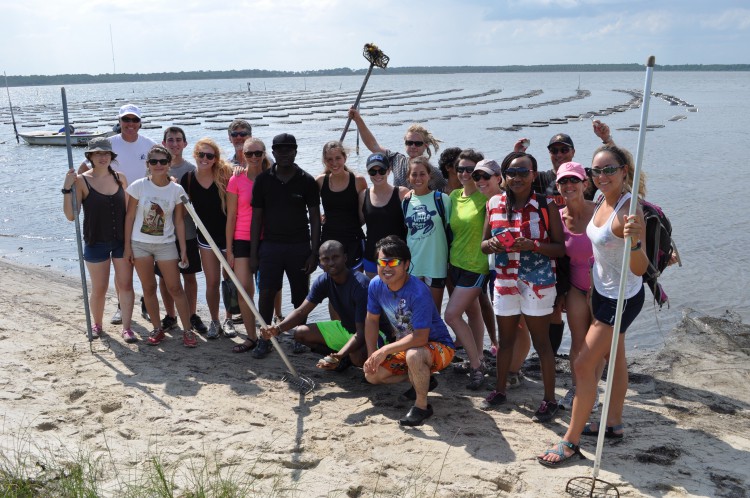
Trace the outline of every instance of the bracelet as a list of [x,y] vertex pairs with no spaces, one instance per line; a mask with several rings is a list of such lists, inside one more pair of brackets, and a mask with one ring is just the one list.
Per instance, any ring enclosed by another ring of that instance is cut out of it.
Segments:
[[62,188],[61,191],[64,194],[68,194],[72,193],[72,188],[68,189]]
[[639,240],[635,246],[631,246],[631,252],[637,251],[637,250],[641,249],[642,245],[642,242]]

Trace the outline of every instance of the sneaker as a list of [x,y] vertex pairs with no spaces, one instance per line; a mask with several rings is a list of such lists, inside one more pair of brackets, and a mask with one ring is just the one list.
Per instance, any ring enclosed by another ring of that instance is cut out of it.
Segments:
[[599,393],[597,389],[595,400],[591,410],[591,413],[596,413],[598,409],[599,405]]
[[469,384],[465,387],[470,390],[477,390],[481,388],[484,382],[484,374],[482,369],[480,365],[480,368],[472,369],[470,375],[470,380]]
[[122,324],[122,319],[121,310],[118,303],[118,307],[116,311],[113,315],[110,321],[111,324],[117,325]]
[[231,319],[234,325],[239,325],[243,324],[243,318],[241,314],[235,316]]
[[259,339],[256,346],[253,350],[251,354],[254,358],[259,359],[265,358],[271,351],[271,342],[268,340]]
[[506,384],[508,389],[513,389],[517,388],[521,386],[523,377],[520,372],[516,372],[518,373],[509,372],[507,376],[507,382]]
[[146,321],[150,321],[150,316],[146,308],[145,302],[143,297],[142,296],[140,300],[141,308],[141,315]]
[[219,338],[220,331],[222,331],[222,327],[221,323],[217,320],[211,320],[206,337],[209,339],[215,339]]
[[540,423],[548,422],[552,420],[556,414],[558,410],[558,403],[555,401],[542,401],[538,410],[537,410],[532,418],[532,421]]
[[98,339],[103,334],[103,330],[101,325],[99,324],[94,324],[91,329],[93,339]]
[[134,343],[138,341],[138,339],[131,329],[124,329],[122,332],[122,337],[126,343]]
[[163,329],[159,328],[153,330],[148,338],[148,345],[159,345],[162,341],[166,339],[166,335]]
[[506,394],[493,390],[482,402],[479,407],[483,410],[489,410],[505,403],[507,399]]
[[183,346],[190,348],[195,348],[197,345],[197,339],[195,334],[193,330],[183,331]]
[[564,410],[572,410],[573,401],[575,396],[576,389],[574,385],[566,392],[565,396],[558,401],[559,409]]
[[302,354],[308,351],[308,347],[301,343],[296,341],[292,341],[292,347],[291,349],[293,354]]
[[193,330],[200,334],[206,334],[208,331],[208,329],[197,314],[193,314],[190,318],[190,322]]
[[235,329],[233,319],[229,318],[224,321],[223,327],[223,333],[225,337],[229,338],[233,338],[237,336],[237,333]]
[[454,363],[453,366],[453,372],[459,374],[469,374],[471,371],[470,362],[468,361],[464,361],[460,363]]
[[176,317],[171,317],[167,313],[163,319],[162,318],[161,324],[161,328],[166,331],[174,330],[179,328]]

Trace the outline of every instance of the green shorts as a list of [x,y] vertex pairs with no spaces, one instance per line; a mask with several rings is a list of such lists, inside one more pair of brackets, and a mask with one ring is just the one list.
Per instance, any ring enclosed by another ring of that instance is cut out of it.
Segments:
[[[339,320],[332,321],[316,322],[319,331],[324,339],[327,346],[334,351],[338,351],[342,349],[354,334],[343,327]],[[385,334],[381,331],[379,333],[380,337],[378,342],[380,346],[387,343]]]

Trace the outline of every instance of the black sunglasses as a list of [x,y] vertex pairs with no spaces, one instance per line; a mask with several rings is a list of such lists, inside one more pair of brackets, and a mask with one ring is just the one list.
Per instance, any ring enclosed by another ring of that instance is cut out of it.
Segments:
[[551,155],[555,155],[559,153],[564,154],[568,153],[570,151],[570,147],[564,146],[558,148],[556,147],[549,147],[548,149]]
[[240,137],[246,137],[250,135],[250,133],[246,131],[232,131],[234,132],[230,132],[230,136],[234,138],[239,136]]
[[215,153],[211,153],[199,152],[197,154],[198,158],[206,158],[210,160],[211,160],[215,159],[216,155]]
[[504,177],[513,177],[524,178],[528,177],[532,170],[525,168],[508,168],[504,173]]
[[254,156],[254,157],[259,158],[264,154],[264,151],[260,150],[256,150],[258,151],[247,151],[243,152],[243,154],[246,158],[250,158]]
[[368,174],[371,176],[381,175],[384,176],[387,174],[387,169],[374,167],[375,168],[372,168],[368,169]]
[[129,123],[140,123],[141,121],[142,120],[138,117],[133,117],[125,116],[120,118],[122,122]]
[[158,159],[152,158],[153,159],[148,159],[148,164],[154,166],[158,164],[164,165],[168,165],[170,161],[166,158],[162,159]]
[[405,146],[413,146],[420,147],[424,145],[424,141],[417,141],[405,140]]
[[569,183],[573,184],[577,184],[582,182],[584,180],[580,180],[582,179],[575,177],[572,176],[568,177],[564,177],[560,179],[557,180],[557,184],[564,185]]
[[474,171],[476,172],[472,173],[471,177],[475,182],[480,180],[488,180],[494,175],[491,175],[485,172],[481,171]]
[[472,166],[460,166],[455,168],[457,173],[459,174],[464,173],[472,173],[476,167]]

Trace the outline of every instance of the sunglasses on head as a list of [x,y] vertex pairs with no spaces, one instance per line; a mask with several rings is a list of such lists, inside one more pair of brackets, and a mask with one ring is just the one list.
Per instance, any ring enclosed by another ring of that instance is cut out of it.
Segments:
[[471,176],[474,181],[484,180],[488,180],[493,176],[483,171],[477,171],[471,174],[473,175]]
[[232,131],[234,132],[230,132],[230,136],[234,138],[239,137],[246,137],[250,135],[250,133],[246,131]]
[[368,169],[368,174],[371,176],[381,175],[384,176],[387,174],[387,169],[375,167]]
[[568,177],[564,177],[560,179],[557,180],[557,184],[564,185],[569,183],[573,184],[577,184],[583,182],[581,181],[584,181],[577,177],[570,176]]
[[591,168],[591,172],[593,176],[598,176],[603,174],[607,176],[613,176],[620,169],[624,167],[621,165],[609,165],[602,168]]
[[246,158],[256,157],[257,158],[261,158],[264,153],[265,152],[261,150],[258,150],[254,151],[244,151],[243,154]]
[[215,159],[216,155],[215,153],[211,153],[199,152],[197,154],[198,158],[202,158],[200,159],[206,158],[210,160],[211,160]]
[[562,146],[560,147],[549,147],[548,149],[551,155],[555,155],[559,153],[563,154],[567,154],[570,150],[570,147],[566,146]]
[[504,177],[513,177],[524,178],[528,177],[531,172],[531,170],[527,168],[508,168],[504,173]]
[[154,166],[158,164],[164,165],[168,165],[170,161],[166,158],[162,159],[158,159],[152,158],[147,161],[149,165]]
[[472,166],[460,166],[455,168],[457,173],[457,174],[466,173],[472,173],[476,167]]
[[405,140],[405,146],[410,146],[421,147],[424,145],[424,141],[419,141]]
[[125,116],[120,118],[122,122],[129,123],[137,123],[141,122],[141,119],[139,117],[135,117]]
[[394,267],[399,266],[402,262],[402,260],[397,258],[378,258],[377,261],[378,266],[383,267]]

